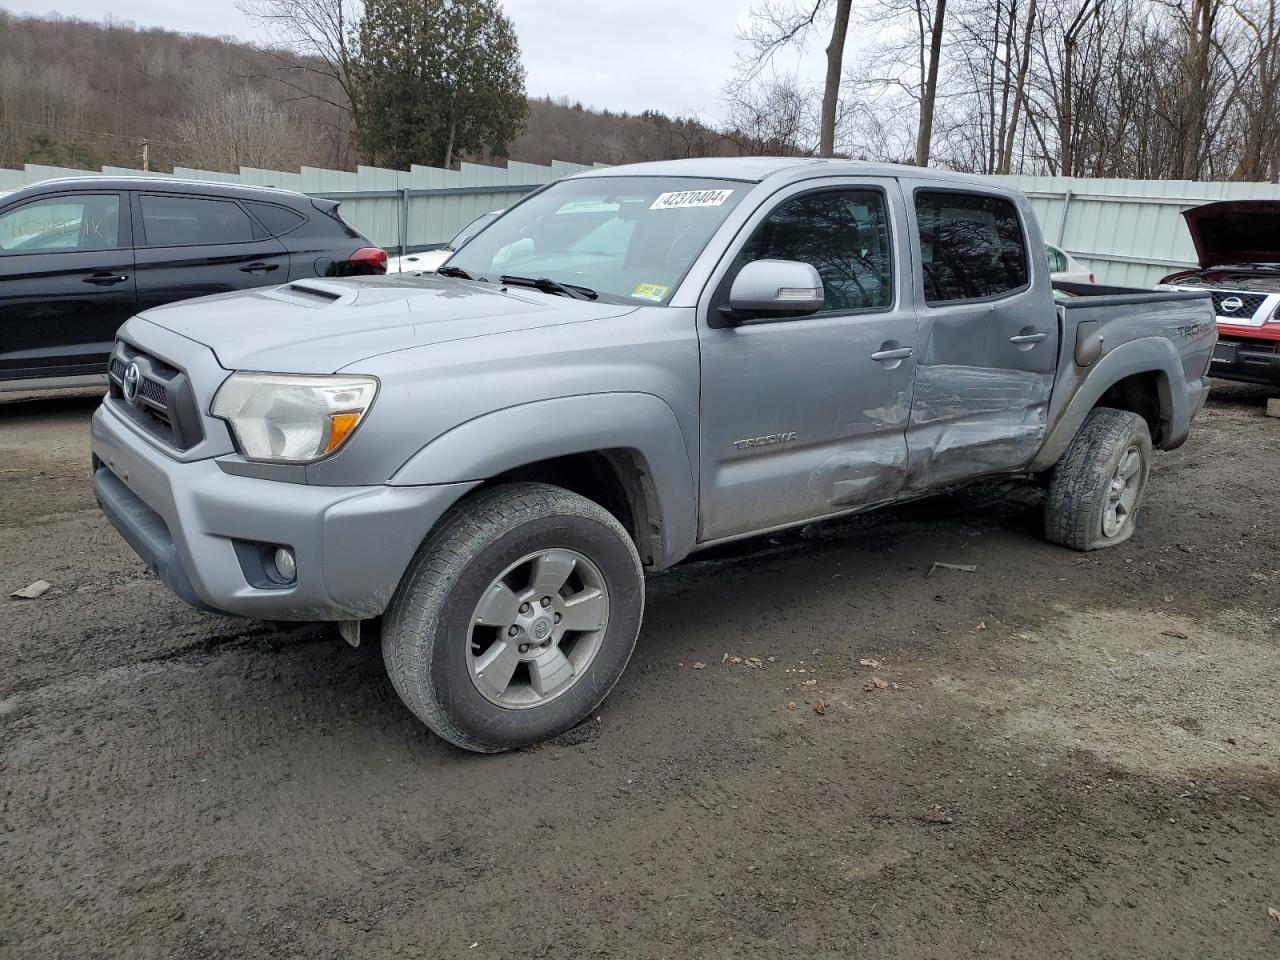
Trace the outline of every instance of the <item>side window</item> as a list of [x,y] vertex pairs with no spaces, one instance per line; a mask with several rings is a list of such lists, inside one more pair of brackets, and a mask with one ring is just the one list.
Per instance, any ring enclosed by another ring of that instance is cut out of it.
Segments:
[[1065,257],[1061,251],[1055,247],[1046,245],[1046,253],[1050,272],[1062,272],[1066,270],[1067,266]]
[[810,263],[816,268],[824,283],[825,302],[821,312],[886,309],[893,300],[891,241],[885,197],[880,191],[866,188],[834,190],[804,194],[781,202],[758,228],[736,258],[734,272],[746,263],[761,259],[781,259]]
[[0,254],[13,254],[41,252],[69,252],[114,249],[119,246],[119,224],[120,202],[118,194],[88,194],[84,195],[60,195],[34,201],[0,214]]
[[254,230],[249,217],[235,201],[180,196],[144,195],[140,197],[144,230],[147,246],[180,246],[247,242],[254,238]]
[[945,191],[918,190],[915,194],[915,206],[920,236],[922,265],[926,302],[931,303],[979,299],[998,296],[1024,287],[1028,281],[1027,257],[1022,229],[1014,204],[1001,197]]
[[289,208],[276,204],[253,201],[246,201],[245,205],[249,208],[251,212],[266,228],[270,236],[278,237],[294,229],[306,219],[303,215]]

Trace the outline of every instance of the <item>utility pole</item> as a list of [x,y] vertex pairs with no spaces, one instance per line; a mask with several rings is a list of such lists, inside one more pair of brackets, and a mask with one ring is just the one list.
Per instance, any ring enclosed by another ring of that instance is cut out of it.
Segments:
[[141,153],[140,158],[142,171],[147,172],[149,171],[149,143],[145,138],[141,142]]

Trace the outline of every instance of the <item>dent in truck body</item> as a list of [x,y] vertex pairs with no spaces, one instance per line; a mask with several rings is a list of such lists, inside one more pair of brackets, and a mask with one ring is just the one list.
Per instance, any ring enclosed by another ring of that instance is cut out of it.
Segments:
[[808,487],[832,507],[871,506],[892,502],[903,485],[906,475],[905,465],[899,449],[880,446],[832,455],[809,474]]
[[952,365],[918,365],[916,372],[911,421],[907,434],[909,464],[907,488],[911,493],[951,484],[980,475],[1019,469],[1033,460],[1044,438],[1047,409],[1053,385],[1053,375],[1004,368]]

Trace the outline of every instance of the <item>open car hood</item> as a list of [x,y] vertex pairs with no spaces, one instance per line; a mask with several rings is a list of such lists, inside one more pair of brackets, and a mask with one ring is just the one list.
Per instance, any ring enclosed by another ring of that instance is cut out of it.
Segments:
[[1200,268],[1209,268],[1226,264],[1280,263],[1280,200],[1233,200],[1209,203],[1182,212],[1197,252]]

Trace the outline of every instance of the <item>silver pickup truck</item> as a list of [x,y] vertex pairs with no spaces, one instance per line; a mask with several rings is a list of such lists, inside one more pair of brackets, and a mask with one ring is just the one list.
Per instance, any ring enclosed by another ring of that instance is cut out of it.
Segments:
[[499,751],[553,737],[587,717],[620,678],[640,630],[646,575],[716,543],[900,502],[988,476],[1021,475],[1046,481],[1045,536],[1080,551],[1120,544],[1132,534],[1153,452],[1182,444],[1209,388],[1205,375],[1217,333],[1209,293],[1143,293],[1089,285],[1053,291],[1038,226],[1023,196],[980,179],[909,167],[797,159],[695,159],[602,169],[550,183],[502,214],[431,276],[305,281],[148,310],[123,326],[110,361],[110,392],[92,420],[93,488],[107,517],[160,578],[187,602],[207,610],[274,620],[335,621],[351,643],[379,635],[390,679],[408,707],[440,736],[468,750]]

